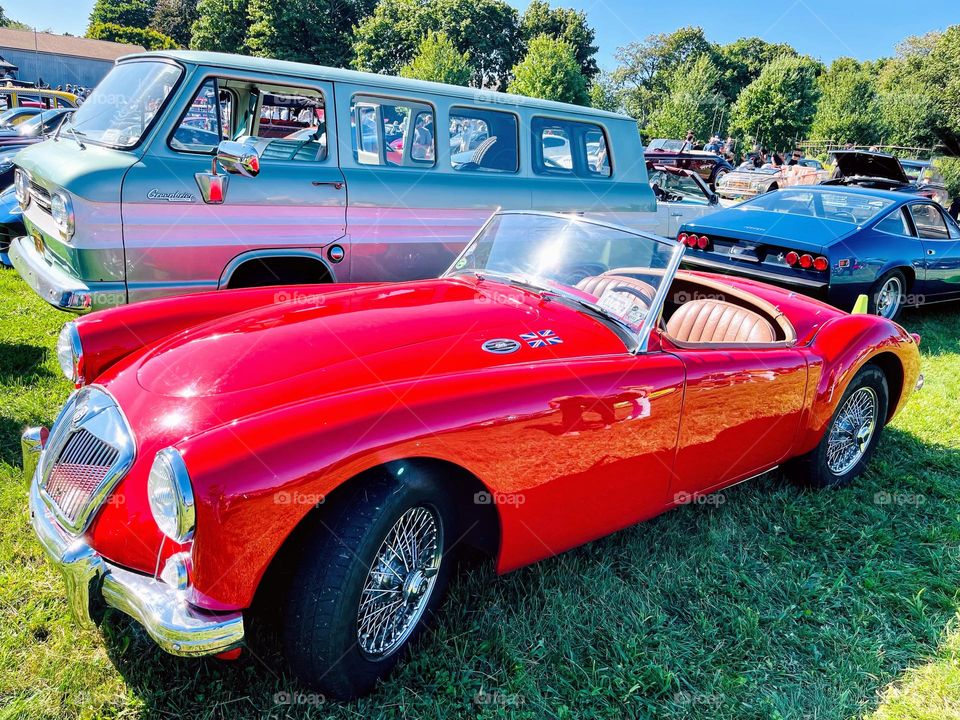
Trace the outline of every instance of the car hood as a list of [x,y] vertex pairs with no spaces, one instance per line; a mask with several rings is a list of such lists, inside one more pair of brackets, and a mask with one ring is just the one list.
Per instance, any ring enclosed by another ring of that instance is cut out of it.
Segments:
[[861,151],[836,151],[834,155],[837,167],[844,178],[865,177],[889,179],[897,182],[906,183],[910,182],[899,161],[896,157],[882,153],[877,153]]
[[[217,320],[173,336],[149,350],[140,361],[136,373],[138,385],[151,393],[168,397],[197,398],[243,393],[236,409],[247,404],[250,395],[264,395],[274,404],[412,378],[423,379],[431,375],[469,371],[502,364],[625,350],[623,343],[601,322],[560,302],[543,300],[538,294],[497,283],[458,278],[371,286],[319,295],[283,298],[278,303]],[[514,352],[496,353],[482,349],[485,342],[498,339],[511,340]],[[531,347],[522,334],[546,332],[557,340]]]

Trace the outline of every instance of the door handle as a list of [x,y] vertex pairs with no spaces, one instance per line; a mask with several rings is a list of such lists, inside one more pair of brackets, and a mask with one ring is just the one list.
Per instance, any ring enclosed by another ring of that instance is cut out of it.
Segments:
[[340,190],[343,186],[343,182],[339,181],[312,181],[312,185],[316,187],[321,186],[332,186],[336,190]]
[[928,255],[932,256],[936,254],[935,250],[931,249],[927,249],[926,251],[927,255]]
[[681,212],[673,212],[672,214],[671,212],[671,217],[683,217],[683,213]]

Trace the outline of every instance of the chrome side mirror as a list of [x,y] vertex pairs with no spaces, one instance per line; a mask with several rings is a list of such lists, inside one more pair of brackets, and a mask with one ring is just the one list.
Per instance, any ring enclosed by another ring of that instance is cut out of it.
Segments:
[[249,144],[234,141],[224,140],[217,146],[216,161],[226,173],[252,178],[258,176],[260,169],[260,157],[255,147]]

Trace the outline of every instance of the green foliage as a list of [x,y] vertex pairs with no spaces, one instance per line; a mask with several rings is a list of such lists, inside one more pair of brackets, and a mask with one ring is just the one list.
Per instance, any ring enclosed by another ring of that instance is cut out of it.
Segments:
[[960,154],[960,25],[953,25],[937,37],[923,63],[920,74],[922,80],[927,86],[929,94],[936,99],[936,103],[940,116],[940,125],[937,129],[941,140],[954,154]]
[[838,58],[818,80],[820,96],[811,129],[811,140],[841,143],[871,144],[879,142],[881,135],[881,113],[875,73],[869,66],[865,66],[850,58]]
[[91,12],[89,19],[88,37],[92,37],[89,29],[96,25],[117,25],[131,28],[144,29],[150,25],[154,10],[156,0],[96,0]]
[[416,53],[410,62],[402,67],[400,73],[403,77],[463,86],[469,85],[472,73],[469,52],[460,53],[446,34],[442,32],[437,33],[431,32],[421,43]]
[[33,29],[25,23],[24,23],[10,19],[6,14],[2,6],[0,6],[0,27],[5,27],[13,29],[28,30]]
[[819,94],[817,76],[821,66],[811,59],[804,57],[779,57],[767,65],[758,77],[742,91],[732,109],[730,123],[730,131],[775,149],[786,149],[807,135],[812,122]]
[[507,83],[510,69],[520,56],[522,47],[518,12],[503,0],[380,0],[372,14],[360,20],[355,32],[353,67],[365,71],[395,74],[413,58],[422,39],[432,32],[444,32],[459,52],[469,52],[473,71],[471,85],[500,89]]
[[642,42],[631,43],[617,51],[619,66],[612,76],[622,88],[622,100],[628,112],[640,121],[641,126],[647,125],[650,116],[661,104],[667,91],[667,81],[672,71],[685,62],[705,54],[715,61],[717,54],[716,47],[706,39],[700,27],[685,27],[668,34],[650,35]]
[[198,0],[157,0],[150,27],[155,30],[170,37],[181,47],[188,47],[191,40],[192,26],[198,17]]
[[142,46],[148,50],[176,49],[178,45],[173,39],[154,30],[149,28],[126,27],[115,23],[96,23],[89,26],[86,37],[96,39]]
[[508,89],[511,93],[544,99],[588,106],[590,99],[587,89],[587,81],[581,72],[572,46],[564,41],[555,39],[545,35],[539,35],[531,40],[526,56],[513,70],[513,79],[510,83]]
[[720,114],[725,106],[724,98],[718,91],[721,74],[709,55],[702,54],[687,59],[668,73],[664,98],[651,115],[644,134],[651,138],[682,138],[689,129],[693,129],[698,138],[707,138],[715,128]]
[[199,0],[197,11],[198,16],[192,27],[191,48],[199,50],[214,51],[246,54],[247,12],[249,0]]
[[770,43],[758,37],[747,37],[719,47],[718,52],[719,56],[718,63],[722,73],[721,82],[721,91],[729,103],[734,102],[742,90],[759,76],[765,66],[777,57],[784,56],[797,57],[797,52],[793,47],[784,43],[778,44]]
[[621,89],[611,75],[607,73],[601,73],[593,79],[590,85],[589,93],[590,97],[590,106],[594,108],[605,110],[612,112],[623,112],[621,97]]
[[348,66],[351,55],[352,28],[364,11],[368,0],[349,1],[344,0],[249,0],[248,13],[249,29],[245,44],[253,55],[339,67]]
[[582,73],[588,80],[592,80],[599,72],[595,57],[598,48],[594,45],[595,31],[588,24],[585,12],[567,8],[551,8],[547,0],[532,0],[521,18],[521,30],[525,43],[542,34],[568,42],[573,48]]
[[951,198],[960,197],[960,157],[941,157],[936,159],[934,163],[943,174],[948,192]]

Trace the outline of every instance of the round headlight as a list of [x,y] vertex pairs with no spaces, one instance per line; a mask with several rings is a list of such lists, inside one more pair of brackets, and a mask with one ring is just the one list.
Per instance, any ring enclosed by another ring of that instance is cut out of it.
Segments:
[[185,464],[179,452],[173,448],[166,448],[157,453],[148,477],[148,500],[155,521],[160,530],[168,537],[178,543],[183,543],[192,539],[195,525],[195,509],[192,488]]
[[64,325],[59,335],[56,348],[58,362],[65,376],[79,387],[84,384],[84,356],[81,341],[75,323],[71,321]]
[[28,205],[30,200],[29,189],[29,177],[25,170],[17,169],[15,173],[14,187],[17,200],[21,207],[25,209]]
[[60,190],[52,194],[51,199],[51,215],[63,237],[68,240],[73,236],[75,224],[72,201],[68,195]]

